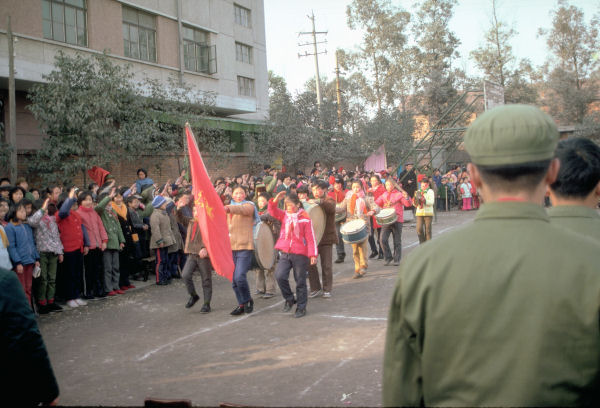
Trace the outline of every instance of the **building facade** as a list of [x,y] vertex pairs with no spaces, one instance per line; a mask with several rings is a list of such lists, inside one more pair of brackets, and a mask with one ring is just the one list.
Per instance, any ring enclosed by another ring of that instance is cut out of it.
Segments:
[[20,153],[38,149],[42,138],[38,125],[27,109],[27,91],[33,84],[43,82],[43,75],[52,71],[55,55],[60,51],[70,54],[80,53],[86,55],[105,52],[117,64],[130,65],[136,81],[145,77],[166,83],[171,77],[181,79],[195,90],[210,92],[214,97],[212,125],[231,132],[251,130],[268,117],[268,78],[266,62],[264,0],[0,0],[0,106],[0,121],[7,135],[9,129],[8,92],[9,63],[8,56],[7,16],[11,17],[11,29],[14,39],[14,60],[16,87],[17,148]]

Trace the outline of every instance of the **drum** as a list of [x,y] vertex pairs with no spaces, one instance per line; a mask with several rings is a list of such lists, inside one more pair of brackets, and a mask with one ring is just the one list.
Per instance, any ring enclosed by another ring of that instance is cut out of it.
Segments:
[[368,230],[366,222],[362,219],[356,219],[346,223],[341,227],[340,231],[344,242],[350,244],[361,243],[368,239]]
[[323,236],[325,230],[326,218],[325,214],[322,208],[317,204],[303,204],[308,214],[311,219],[316,242],[317,246],[319,244]]
[[341,212],[336,212],[335,217],[335,222],[344,222],[347,216],[347,211],[345,206],[344,205],[344,210]]
[[258,267],[264,269],[270,269],[275,264],[275,251],[274,247],[275,243],[271,229],[266,223],[260,222],[255,225],[253,230],[254,242],[254,254],[253,267]]
[[394,208],[384,208],[386,209],[382,209],[379,213],[375,215],[375,217],[378,223],[383,226],[387,225],[391,225],[397,221],[397,216],[396,212]]

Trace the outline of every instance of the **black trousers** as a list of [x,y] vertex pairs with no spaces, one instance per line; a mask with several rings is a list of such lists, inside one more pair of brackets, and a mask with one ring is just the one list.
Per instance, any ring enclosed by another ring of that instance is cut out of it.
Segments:
[[289,273],[292,268],[293,270],[294,276],[296,283],[296,292],[297,308],[301,310],[305,309],[307,304],[307,287],[306,283],[308,266],[309,266],[309,258],[303,255],[281,252],[279,260],[276,267],[275,276],[283,296],[288,302],[293,302],[294,296],[289,283]]
[[[381,243],[383,248],[385,260],[389,261],[393,259],[394,262],[399,263],[401,258],[401,254],[402,246],[401,242],[402,228],[402,223],[398,222],[388,225],[382,226],[381,231]],[[393,236],[394,246],[393,256],[390,248],[389,241],[390,233]]]
[[105,292],[104,285],[104,277],[103,256],[100,248],[90,249],[84,257],[85,295],[97,296],[102,294]]

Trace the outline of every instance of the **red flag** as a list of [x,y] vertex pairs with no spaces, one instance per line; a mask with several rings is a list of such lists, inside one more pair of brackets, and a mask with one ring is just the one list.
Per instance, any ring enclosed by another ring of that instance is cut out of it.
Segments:
[[192,181],[195,210],[203,241],[207,249],[213,266],[218,274],[232,281],[234,266],[225,209],[219,196],[212,185],[199,151],[195,138],[188,124],[186,124],[186,133],[191,176]]

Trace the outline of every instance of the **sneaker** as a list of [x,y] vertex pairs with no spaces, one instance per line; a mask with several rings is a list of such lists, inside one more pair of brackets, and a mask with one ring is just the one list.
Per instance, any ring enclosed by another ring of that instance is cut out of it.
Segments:
[[128,286],[121,286],[120,289],[122,291],[126,291],[128,290]]
[[264,299],[269,299],[275,296],[273,293],[269,293],[267,292],[261,297]]
[[122,290],[115,290],[115,293],[118,294],[123,294],[126,293]]
[[331,298],[332,296],[330,292],[324,292],[322,296],[324,298]]
[[75,299],[75,302],[80,306],[86,306],[87,304],[88,303],[80,298],[77,299]]
[[127,289],[132,289],[136,288],[136,286],[132,284],[128,284],[130,285],[127,285]]
[[189,299],[186,305],[185,304],[185,308],[189,308],[193,307],[198,300],[199,300],[199,296],[197,295],[192,295]]
[[363,275],[357,272],[357,273],[354,274],[353,279],[358,279],[362,277]]
[[117,293],[113,290],[109,292],[108,291],[107,296],[116,296]]
[[379,261],[380,260],[384,259],[384,257],[383,253],[380,253],[378,257]]
[[63,308],[59,305],[53,302],[54,303],[49,303],[47,306],[49,311],[52,312],[62,312],[63,310]]
[[257,290],[254,293],[254,295],[264,295],[265,293],[265,291]]
[[306,309],[296,309],[294,317],[296,318],[300,318],[305,316],[306,314]]
[[338,257],[334,262],[338,264],[341,263],[345,262],[344,261],[344,257]]
[[210,304],[206,303],[205,303],[202,308],[201,307],[200,313],[209,313],[211,311]]
[[392,262],[391,258],[390,260],[386,260],[384,264],[384,266],[389,266]]
[[320,288],[319,290],[317,290],[310,292],[309,297],[310,298],[314,298],[323,294],[323,292]]
[[235,315],[240,315],[244,313],[244,305],[238,305],[231,313],[230,311],[230,315],[237,316]]
[[378,253],[376,252],[372,252],[369,257],[369,259],[373,259],[377,257],[378,255]]
[[76,308],[80,305],[75,301],[77,300],[74,299],[67,301],[67,305],[72,308]]

